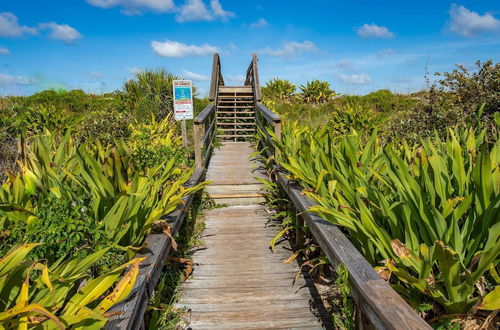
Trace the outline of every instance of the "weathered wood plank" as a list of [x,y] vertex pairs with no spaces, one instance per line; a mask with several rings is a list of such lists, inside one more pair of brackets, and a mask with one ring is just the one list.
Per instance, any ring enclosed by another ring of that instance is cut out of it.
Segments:
[[[328,319],[322,304],[313,299],[314,286],[308,286],[309,280],[300,275],[293,286],[293,281],[300,268],[296,262],[289,264],[283,263],[292,253],[289,248],[277,247],[273,253],[269,248],[269,242],[280,229],[268,226],[271,216],[262,205],[258,205],[249,195],[261,196],[263,186],[255,180],[256,176],[265,177],[261,172],[253,170],[258,167],[249,157],[254,151],[248,143],[223,143],[220,149],[216,150],[207,173],[207,179],[213,182],[207,187],[211,198],[224,197],[221,201],[232,203],[227,207],[214,209],[206,212],[205,230],[201,237],[205,245],[193,251],[193,275],[182,286],[182,296],[177,307],[186,307],[191,311],[187,316],[191,321],[190,327],[196,329],[205,327],[213,329],[226,328],[288,328],[292,325],[295,327],[322,328],[321,318]],[[321,312],[316,316],[311,311],[311,306],[317,306]],[[246,201],[251,205],[240,205]],[[227,181],[228,174],[231,179]]]

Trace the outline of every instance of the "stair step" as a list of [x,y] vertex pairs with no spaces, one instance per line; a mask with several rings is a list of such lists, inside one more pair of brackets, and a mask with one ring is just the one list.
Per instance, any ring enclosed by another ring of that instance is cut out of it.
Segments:
[[253,132],[256,130],[252,128],[243,128],[237,129],[231,128],[233,129],[227,128],[220,128],[221,131],[226,132]]
[[253,106],[253,99],[251,100],[241,100],[235,99],[237,100],[225,99],[218,99],[218,103],[232,103],[241,104],[239,103],[246,104],[252,104]]
[[253,101],[253,95],[219,95],[218,98],[219,100],[238,99],[252,99]]
[[255,114],[255,112],[253,111],[217,111],[217,114]]
[[218,122],[217,125],[226,126],[255,126],[255,122],[242,122],[224,123]]
[[239,117],[225,116],[217,116],[217,119],[226,120],[230,119],[233,120],[246,120],[250,119],[254,120],[256,118],[252,116],[243,117]]
[[244,135],[236,135],[225,134],[221,135],[218,135],[218,137],[223,138],[241,138],[250,137],[254,136],[252,134]]
[[251,105],[219,105],[216,107],[220,108],[224,108],[231,109],[229,108],[242,109],[253,109],[254,105],[253,104]]
[[218,89],[219,93],[253,93],[253,91],[252,86],[220,86]]

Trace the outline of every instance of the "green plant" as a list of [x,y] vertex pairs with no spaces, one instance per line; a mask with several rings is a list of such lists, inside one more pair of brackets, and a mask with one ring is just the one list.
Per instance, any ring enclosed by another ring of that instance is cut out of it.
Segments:
[[[52,265],[48,265],[42,261],[34,261],[25,259],[28,253],[41,244],[27,244],[13,247],[0,261],[0,327],[9,329],[16,327],[20,329],[37,328],[51,329],[82,328],[98,329],[103,327],[107,320],[106,313],[110,307],[126,298],[131,291],[138,275],[140,259],[135,259],[116,268],[112,271],[95,278],[82,282],[87,276],[87,270],[107,252],[108,248],[96,252],[81,260],[70,258],[66,260],[61,259]],[[127,266],[131,266],[127,272],[115,286],[114,285]]]
[[[163,215],[173,211],[187,194],[201,189],[203,185],[190,188],[182,187],[192,173],[191,169],[177,167],[179,154],[151,167],[144,166],[143,172],[134,171],[132,153],[123,141],[117,141],[115,145],[104,147],[98,141],[93,144],[85,143],[78,146],[68,133],[60,140],[49,132],[44,135],[33,137],[22,143],[21,174],[11,174],[7,181],[0,189],[0,228],[8,238],[10,229],[20,226],[22,232],[29,236],[31,228],[42,228],[46,221],[63,226],[81,226],[82,222],[95,224],[85,228],[93,233],[93,244],[97,244],[94,236],[100,239],[103,232],[108,244],[115,244],[126,247],[140,245],[144,236]],[[180,142],[164,131],[157,139],[164,145],[175,149],[180,148]],[[78,249],[90,243],[84,239],[80,241],[73,239],[66,241],[72,246],[58,245],[64,251],[68,249]],[[59,201],[53,201],[58,207],[44,208],[44,202],[55,198]],[[85,210],[78,214],[69,210],[74,203]],[[58,222],[55,217],[67,217]],[[75,233],[79,238],[82,234]]]
[[331,100],[335,96],[337,95],[335,91],[331,90],[329,83],[325,81],[315,80],[306,82],[306,85],[301,85],[300,87],[301,93],[300,91],[299,95],[305,102],[310,103],[325,103]]
[[411,301],[419,303],[418,295],[424,295],[437,302],[451,313],[467,311],[480,298],[475,285],[492,264],[497,265],[500,251],[500,196],[499,139],[490,146],[484,131],[477,133],[473,130],[449,131],[447,139],[442,142],[438,137],[421,141],[421,148],[406,145],[382,144],[374,131],[368,139],[356,132],[336,137],[335,127],[324,127],[315,131],[294,124],[284,128],[282,140],[273,140],[280,153],[279,164],[289,171],[291,176],[307,188],[304,192],[319,203],[312,210],[331,222],[348,230],[350,238],[360,251],[374,266],[384,260],[385,270],[397,277],[395,288]]
[[263,97],[270,100],[277,99],[287,101],[292,101],[296,94],[296,85],[291,83],[287,80],[283,80],[278,78],[274,78],[269,81],[262,89],[262,93]]
[[123,92],[118,93],[134,113],[136,118],[140,121],[153,115],[161,119],[173,113],[173,90],[172,81],[181,78],[163,69],[159,68],[152,70],[138,70],[134,72],[134,78],[125,82],[123,86]]
[[333,317],[334,324],[340,329],[356,329],[354,317],[354,303],[351,294],[351,290],[349,286],[349,273],[344,265],[338,266],[336,271],[337,277],[335,281],[336,286],[339,290],[340,296],[340,300],[338,306],[336,306],[338,312],[334,312]]

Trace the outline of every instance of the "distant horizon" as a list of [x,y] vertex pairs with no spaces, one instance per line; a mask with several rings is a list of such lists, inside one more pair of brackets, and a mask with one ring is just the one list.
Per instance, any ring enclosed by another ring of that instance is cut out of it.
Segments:
[[364,95],[383,88],[402,95],[426,90],[425,73],[432,79],[435,72],[450,72],[459,64],[473,70],[477,60],[498,62],[500,57],[500,4],[496,1],[423,1],[416,3],[389,1],[383,5],[364,0],[353,3],[319,1],[306,5],[302,2],[294,1],[160,0],[78,0],[72,1],[56,0],[46,3],[30,0],[0,4],[0,95],[30,95],[48,89],[80,90],[92,94],[101,94],[115,91],[139,69],[162,68],[190,80],[198,87],[200,96],[206,95],[209,87],[213,52],[220,52],[223,74],[227,85],[241,85],[253,52],[259,56],[260,81],[262,86],[272,78],[287,79],[298,86],[314,79],[328,81],[332,89],[345,95]]

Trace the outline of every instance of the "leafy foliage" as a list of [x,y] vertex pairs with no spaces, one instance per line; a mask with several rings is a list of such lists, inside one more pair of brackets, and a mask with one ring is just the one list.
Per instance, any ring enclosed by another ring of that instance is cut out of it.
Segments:
[[325,103],[331,100],[336,95],[335,91],[331,90],[328,82],[323,81],[317,80],[308,81],[305,85],[301,85],[299,94],[303,101],[307,103],[315,103],[320,104]]
[[296,85],[291,83],[287,80],[283,80],[278,78],[274,78],[269,81],[262,89],[262,94],[264,98],[273,99],[277,99],[287,101],[291,101],[295,98],[296,94]]
[[147,118],[153,115],[159,118],[164,118],[173,113],[173,88],[172,81],[181,78],[160,68],[152,70],[138,70],[134,72],[134,78],[124,83],[123,90],[120,94],[121,97],[133,112],[136,118],[140,119]]
[[[0,261],[0,327],[9,329],[14,328],[26,329],[30,327],[40,327],[46,329],[86,328],[99,329],[103,327],[106,322],[106,312],[110,307],[126,298],[135,283],[139,270],[139,263],[142,259],[135,259],[118,267],[113,270],[98,277],[82,282],[87,276],[88,269],[94,264],[107,252],[109,248],[102,249],[81,260],[70,258],[66,260],[61,259],[49,266],[42,261],[33,261],[26,258],[27,254],[40,244],[27,244],[13,247]],[[113,286],[127,266],[131,266],[127,272],[115,286]],[[97,301],[102,295],[106,295],[102,301]]]
[[279,164],[289,171],[292,177],[303,184],[306,193],[318,203],[312,210],[331,222],[348,230],[350,238],[360,251],[375,266],[383,261],[380,272],[389,277],[393,274],[397,279],[395,287],[411,301],[418,303],[418,295],[425,295],[437,302],[452,314],[466,312],[480,298],[475,285],[488,270],[498,264],[500,251],[500,178],[499,139],[490,147],[484,131],[477,133],[472,129],[449,131],[445,142],[437,138],[422,140],[419,148],[403,144],[382,144],[375,132],[367,139],[355,131],[338,136],[335,127],[324,127],[315,131],[293,124],[285,127],[282,141],[274,141],[279,150]]

